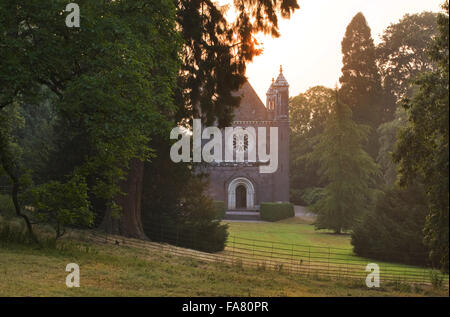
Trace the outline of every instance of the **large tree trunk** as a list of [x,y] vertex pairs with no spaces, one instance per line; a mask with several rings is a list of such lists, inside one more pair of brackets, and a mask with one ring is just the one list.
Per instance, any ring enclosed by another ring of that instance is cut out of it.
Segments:
[[111,210],[107,210],[101,226],[107,233],[117,234],[140,239],[147,239],[143,229],[141,217],[141,204],[144,167],[144,162],[134,158],[130,163],[130,169],[127,177],[120,185],[122,193],[123,192],[127,194],[118,196],[115,201],[122,209],[119,220],[112,217]]

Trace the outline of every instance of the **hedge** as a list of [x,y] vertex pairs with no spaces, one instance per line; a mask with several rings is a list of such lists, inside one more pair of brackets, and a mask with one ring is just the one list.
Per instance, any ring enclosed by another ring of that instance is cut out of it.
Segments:
[[295,216],[294,207],[292,203],[285,203],[287,202],[279,203],[270,203],[260,203],[260,216],[262,220],[271,221],[276,221],[287,218]]
[[222,220],[225,216],[226,211],[225,202],[223,201],[215,201],[217,200],[213,201],[214,208],[216,216],[216,219]]

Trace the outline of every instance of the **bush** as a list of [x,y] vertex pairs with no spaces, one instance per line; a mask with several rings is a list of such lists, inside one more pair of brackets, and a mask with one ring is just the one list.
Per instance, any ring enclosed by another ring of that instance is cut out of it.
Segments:
[[306,206],[306,202],[303,200],[303,196],[304,190],[302,189],[291,188],[290,191],[290,202],[294,203],[296,205]]
[[213,201],[213,205],[215,210],[216,218],[216,219],[221,220],[225,217],[226,210],[225,203],[224,201]]
[[324,197],[325,197],[326,192],[325,192],[324,188],[314,187],[310,187],[312,188],[306,188],[303,192],[302,196],[302,200],[305,202],[307,206],[312,206]]
[[15,215],[15,208],[12,199],[10,195],[2,194],[0,194],[0,214],[4,216],[5,218],[9,218]]
[[[174,204],[172,209],[168,209],[162,204],[163,209],[151,210],[144,210],[143,215],[143,228],[146,235],[153,241],[166,242],[175,245],[207,252],[216,252],[224,250],[226,241],[228,234],[227,230],[228,226],[220,223],[218,217],[223,217],[225,210],[225,205],[223,201],[213,201],[205,192],[206,183],[201,177],[193,176],[186,182],[186,186],[180,190],[178,198],[178,204]],[[148,200],[146,205],[150,207]]]
[[144,227],[145,233],[152,241],[161,242],[165,242],[174,245],[206,252],[218,252],[224,250],[228,234],[228,225],[222,224],[217,220],[212,221],[194,222],[187,222],[169,225],[156,222],[152,224],[147,223]]
[[290,202],[294,203],[296,205],[307,206],[311,206],[315,204],[317,202],[323,197],[324,197],[325,193],[324,189],[319,187],[311,187],[307,188],[299,189],[291,188],[290,191]]
[[72,225],[83,225],[88,226],[92,225],[94,216],[90,208],[87,191],[87,185],[85,179],[78,175],[74,175],[67,183],[61,183],[57,181],[53,181],[37,186],[32,190],[33,204],[36,208],[34,215],[37,219],[51,225],[55,230],[57,239],[65,233],[65,227]]
[[186,223],[182,225],[180,231],[180,235],[186,238],[178,243],[180,246],[194,249],[206,252],[216,252],[223,251],[225,247],[226,242],[228,235],[228,225],[222,225],[217,221],[212,221],[214,222]]
[[0,246],[7,246],[12,243],[26,244],[30,244],[32,241],[22,222],[10,222],[0,219]]
[[425,199],[425,195],[421,189],[411,187],[406,189],[402,189],[394,188],[389,190],[378,198],[374,209],[368,212],[363,218],[355,227],[352,234],[351,242],[354,247],[354,251],[357,255],[383,260],[400,262],[415,265],[427,265],[428,255],[425,245],[423,243],[423,234],[422,230],[424,226],[427,213],[427,207]]
[[440,271],[435,270],[431,270],[430,273],[430,278],[432,286],[436,289],[440,289],[442,287],[443,283],[443,276]]
[[271,221],[276,221],[287,218],[295,216],[294,208],[293,204],[289,203],[260,203],[260,215],[262,220]]

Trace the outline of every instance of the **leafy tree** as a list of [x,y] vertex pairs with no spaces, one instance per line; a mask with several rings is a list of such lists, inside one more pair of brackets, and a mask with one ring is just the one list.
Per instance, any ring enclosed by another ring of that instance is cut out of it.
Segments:
[[347,27],[345,35],[342,41],[343,65],[342,70],[340,94],[343,103],[347,104],[351,108],[354,122],[370,126],[372,129],[369,135],[369,141],[366,147],[367,152],[375,159],[378,149],[376,130],[381,121],[381,115],[382,111],[380,102],[382,97],[381,81],[376,62],[376,57],[375,48],[370,29],[363,14],[360,12],[354,16],[351,22]]
[[331,104],[334,98],[334,93],[332,89],[322,86],[316,86],[308,89],[306,92],[292,98],[291,98],[289,107],[290,115],[290,124],[291,132],[297,134],[305,135],[307,134],[311,136],[319,134],[323,131],[326,121],[331,111]]
[[290,105],[289,109],[291,134],[290,142],[290,156],[291,160],[290,165],[291,197],[291,201],[302,204],[307,203],[303,197],[307,188],[322,187],[324,184],[319,178],[317,173],[318,169],[318,163],[309,161],[309,156],[313,149],[316,136],[322,133],[327,119],[330,113],[334,97],[333,90],[322,86],[317,86],[309,89],[304,93],[302,93],[290,99]]
[[351,243],[354,247],[354,252],[359,255],[375,259],[401,262],[416,265],[424,265],[428,263],[427,249],[423,242],[424,235],[422,231],[427,213],[427,208],[424,190],[419,186],[411,186],[405,189],[395,188],[391,188],[378,197],[375,207],[369,211],[355,227],[352,233]]
[[320,167],[319,172],[327,183],[324,195],[311,209],[318,214],[315,225],[317,229],[332,229],[336,233],[352,228],[358,218],[366,211],[371,200],[371,191],[370,187],[374,177],[378,172],[377,166],[370,157],[362,148],[362,143],[367,141],[368,127],[353,122],[351,109],[340,101],[336,90],[336,95],[332,111],[327,121],[324,132],[318,137],[319,141],[312,154],[312,158],[318,162]]
[[82,225],[89,226],[93,224],[94,215],[90,208],[87,191],[87,184],[83,177],[75,175],[65,183],[61,183],[56,181],[51,181],[42,185],[33,188],[32,193],[34,202],[33,205],[35,209],[33,213],[35,218],[39,221],[51,224],[55,230],[57,239],[65,234],[67,225]]
[[405,99],[402,105],[407,110],[407,127],[401,130],[393,159],[399,164],[400,184],[405,185],[413,183],[419,179],[423,180],[427,194],[429,211],[425,227],[425,241],[430,250],[430,257],[434,265],[438,265],[448,271],[449,264],[448,251],[449,236],[448,232],[449,224],[449,125],[449,48],[448,43],[449,35],[448,0],[443,5],[445,12],[438,15],[439,36],[432,43],[430,50],[430,59],[437,64],[437,69],[420,75],[415,82],[416,91],[411,99]]
[[392,24],[384,31],[381,42],[376,49],[377,59],[385,93],[386,95],[384,100],[385,104],[382,122],[393,121],[397,102],[406,96],[411,97],[412,92],[410,83],[420,73],[431,70],[435,68],[426,51],[431,40],[438,35],[436,19],[436,14],[431,12],[423,12],[419,14],[406,14],[398,23]]
[[[26,103],[36,106],[40,105],[42,86],[46,86],[56,96],[55,111],[58,117],[55,156],[50,160],[54,167],[53,179],[58,181],[75,172],[85,178],[88,184],[88,193],[94,200],[102,200],[109,210],[115,207],[115,201],[121,192],[119,185],[133,159],[147,160],[151,155],[150,135],[170,123],[168,117],[174,110],[173,96],[179,64],[178,59],[180,40],[176,27],[176,13],[174,4],[171,0],[141,1],[82,1],[78,3],[82,9],[81,28],[66,28],[61,10],[66,6],[66,1],[2,1],[0,5],[1,60],[0,65],[0,107],[7,107],[16,102],[20,105]],[[119,228],[130,235],[143,237],[138,220],[126,216],[129,210],[125,207]],[[6,171],[16,161],[17,157],[9,156],[9,162],[4,161],[3,166]],[[17,170],[8,174],[19,190]],[[6,159],[5,153],[1,153],[2,157]]]

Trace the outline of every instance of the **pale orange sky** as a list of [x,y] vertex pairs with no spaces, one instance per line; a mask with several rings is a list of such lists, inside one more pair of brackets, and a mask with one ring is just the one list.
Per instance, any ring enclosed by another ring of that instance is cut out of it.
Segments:
[[283,72],[290,85],[290,95],[294,96],[316,85],[322,85],[333,88],[338,83],[342,66],[341,43],[347,26],[355,14],[360,11],[364,14],[371,30],[375,43],[379,42],[379,38],[384,29],[392,23],[396,23],[405,13],[416,13],[424,11],[438,12],[444,0],[304,0],[299,0],[300,9],[293,14],[290,20],[281,19],[279,23],[281,35],[277,40],[270,37],[259,37],[263,43],[264,52],[254,59],[253,63],[247,65],[247,74],[249,81],[265,104],[265,94],[270,84],[272,78],[278,75],[280,63],[283,65]]

